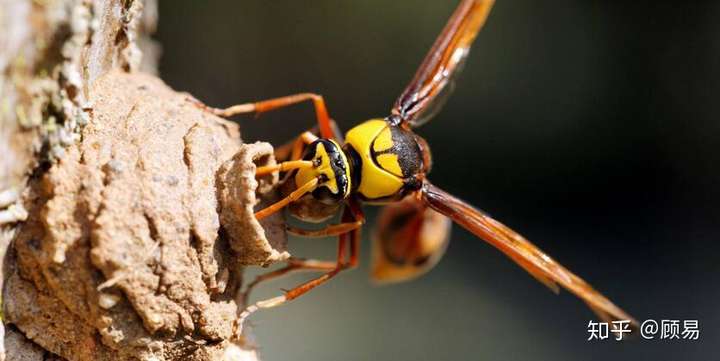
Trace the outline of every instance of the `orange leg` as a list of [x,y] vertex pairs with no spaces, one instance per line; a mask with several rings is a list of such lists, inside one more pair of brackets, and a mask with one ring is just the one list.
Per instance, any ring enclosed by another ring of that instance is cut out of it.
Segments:
[[361,232],[362,228],[357,228],[350,232],[349,236],[350,238],[350,257],[348,267],[353,268],[357,266],[359,261],[359,251],[361,236]]
[[258,221],[266,217],[271,215],[280,210],[286,206],[290,203],[299,199],[307,193],[312,192],[316,188],[319,183],[319,179],[315,178],[305,184],[294,191],[289,195],[281,200],[259,211],[255,212],[255,216]]
[[[330,271],[336,267],[336,262],[291,258],[285,267],[260,275],[248,285],[243,293],[247,296],[253,288],[262,282],[278,278],[293,272],[300,271]],[[344,212],[341,225],[353,225],[357,223],[361,225],[364,223],[364,215],[358,204],[350,200],[348,206]],[[359,226],[347,230],[346,232],[342,232],[334,235],[344,236],[350,233],[351,255],[349,263],[353,268],[357,263],[357,257],[359,244],[360,230]],[[325,234],[319,237],[325,236],[329,236],[329,234]]]
[[199,107],[218,116],[229,117],[239,114],[255,112],[257,114],[289,106],[305,101],[312,100],[315,110],[321,136],[325,138],[335,139],[335,134],[331,122],[323,97],[319,95],[311,93],[300,93],[292,95],[251,103],[239,104],[223,109],[210,107],[193,98],[188,99]]
[[343,220],[341,223],[329,225],[319,230],[309,230],[288,226],[287,229],[290,233],[301,236],[308,237],[313,237],[317,238],[321,237],[336,236],[344,234],[360,228],[365,223],[365,218],[361,208],[354,200],[349,200],[345,209],[349,209],[350,218],[346,221]]
[[[345,267],[348,268],[353,268],[357,266],[359,259],[359,250],[361,235],[361,227],[358,227],[347,233],[339,236],[342,237],[346,237],[349,239],[350,249],[350,254],[349,259]],[[364,215],[359,205],[355,199],[350,199],[348,202],[348,206],[344,211],[341,220],[343,222],[348,223],[354,220],[362,220],[364,223]]]
[[[256,171],[256,176],[261,176],[274,171],[278,170],[282,171],[307,167],[316,166],[312,161],[297,160],[301,156],[304,145],[311,143],[318,138],[311,133],[305,132],[296,140],[291,160],[274,166],[258,167]],[[320,183],[320,179],[315,179],[307,183],[297,189],[285,198],[255,213],[255,217],[259,220],[268,216],[280,210],[291,202],[299,199],[305,194],[313,191]]]
[[[329,271],[335,268],[337,263],[335,262],[306,259],[291,258],[285,267],[260,275],[248,285],[243,293],[247,296],[253,288],[262,282],[278,278],[293,272],[300,271]],[[350,233],[351,254],[349,263],[352,268],[357,264],[357,258],[360,234],[360,226],[348,227],[347,231],[343,232],[337,232],[337,234],[322,234],[317,237],[321,237],[335,235],[343,237]],[[344,212],[341,224],[335,226],[364,224],[364,215],[358,204],[352,203]],[[319,231],[308,231],[311,232],[321,232]],[[333,226],[325,228],[327,229]]]
[[298,139],[295,142],[293,146],[291,155],[291,159],[299,159],[302,157],[305,146],[311,144],[319,138],[311,133],[306,131],[302,133]]
[[[256,171],[256,175],[263,175],[273,171],[280,170],[281,171],[305,167],[316,166],[312,161],[294,160],[300,157],[305,144],[311,143],[318,138],[311,133],[305,131],[296,141],[292,156],[293,160],[281,163],[275,166],[259,167]],[[307,193],[311,192],[320,184],[320,180],[316,178],[300,187],[285,198],[255,213],[255,217],[259,220],[273,214],[286,206],[290,203],[299,199]]]
[[[276,307],[301,296],[316,287],[328,281],[342,271],[356,266],[358,262],[360,233],[360,229],[358,228],[347,233],[341,234],[338,241],[338,248],[337,261],[332,268],[330,262],[311,261],[316,263],[304,263],[304,267],[309,270],[315,270],[330,269],[328,272],[318,277],[287,291],[283,295],[256,302],[245,309],[234,323],[234,334],[237,338],[242,332],[242,326],[245,320],[253,313],[260,309]],[[259,283],[266,280],[282,276],[292,271],[294,269],[287,269],[293,265],[291,264],[286,267],[259,277],[248,286],[248,288],[256,286]],[[354,201],[349,201],[349,207],[345,209],[342,219],[343,222],[350,223],[356,216],[354,209],[360,209]],[[350,253],[349,258],[346,262],[346,246],[349,242],[350,248]]]
[[305,237],[319,238],[324,237],[336,236],[347,233],[354,230],[359,228],[363,225],[364,221],[355,221],[351,222],[330,225],[318,230],[308,230],[295,227],[288,226],[287,231],[292,234]]
[[275,158],[279,161],[298,160],[302,157],[305,146],[310,144],[319,138],[314,134],[309,131],[305,131],[298,137],[294,140],[283,145],[275,148]]
[[[233,329],[233,334],[237,339],[242,333],[242,327],[246,319],[253,313],[261,309],[276,307],[296,298],[332,278],[345,268],[345,251],[347,240],[345,236],[340,236],[338,243],[338,252],[337,261],[334,267],[328,272],[315,279],[309,281],[285,292],[286,294],[257,302],[245,308],[234,322]],[[280,275],[272,275],[271,278],[276,277]]]
[[242,293],[244,300],[243,304],[248,304],[248,297],[252,290],[261,283],[285,276],[292,273],[302,271],[324,271],[326,272],[335,269],[337,265],[337,261],[326,261],[307,259],[290,258],[287,262],[286,266],[270,272],[259,275],[253,281],[248,284]]

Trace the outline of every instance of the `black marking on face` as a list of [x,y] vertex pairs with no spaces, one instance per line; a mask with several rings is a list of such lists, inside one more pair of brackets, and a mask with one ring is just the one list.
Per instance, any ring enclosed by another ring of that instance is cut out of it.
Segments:
[[303,159],[316,161],[319,157],[318,152],[318,146],[322,144],[328,156],[332,172],[337,185],[337,192],[334,192],[325,185],[318,186],[312,193],[313,197],[319,201],[326,204],[334,204],[343,200],[348,192],[349,182],[346,171],[348,166],[342,156],[342,151],[335,143],[325,139],[319,139],[310,144]]

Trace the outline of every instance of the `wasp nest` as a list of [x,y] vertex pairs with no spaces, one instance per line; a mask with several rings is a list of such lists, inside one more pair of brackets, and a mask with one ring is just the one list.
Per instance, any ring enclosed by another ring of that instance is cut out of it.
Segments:
[[264,265],[287,258],[283,216],[277,214],[259,223],[253,216],[254,207],[272,200],[277,175],[254,179],[255,166],[275,163],[272,147],[267,143],[242,144],[237,125],[203,112],[155,78],[147,75],[113,72],[95,81],[89,91],[91,122],[82,130],[82,141],[68,147],[65,156],[51,167],[33,176],[25,204],[30,216],[15,238],[4,294],[4,319],[45,349],[70,360],[148,359],[157,360],[193,359],[216,360],[245,354],[229,341],[232,324],[241,306],[238,295],[243,265]]

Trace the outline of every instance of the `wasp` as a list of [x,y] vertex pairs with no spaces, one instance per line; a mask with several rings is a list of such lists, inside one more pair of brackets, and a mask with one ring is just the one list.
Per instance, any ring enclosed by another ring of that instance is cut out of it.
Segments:
[[313,93],[303,93],[221,109],[196,103],[204,109],[224,118],[243,113],[260,113],[307,101],[313,102],[317,120],[316,132],[306,131],[295,140],[275,151],[279,164],[257,168],[256,176],[260,176],[275,172],[284,172],[283,199],[254,213],[259,220],[287,207],[295,217],[305,221],[321,222],[341,211],[340,223],[328,225],[318,231],[288,227],[291,233],[312,237],[338,236],[337,258],[334,262],[291,258],[285,267],[259,276],[247,289],[261,282],[295,271],[304,270],[323,272],[321,276],[286,291],[282,295],[257,302],[247,307],[238,317],[237,326],[241,327],[244,319],[257,310],[281,305],[304,294],[357,264],[361,228],[365,221],[361,205],[385,205],[379,216],[378,227],[374,234],[373,279],[380,281],[402,281],[415,277],[431,268],[442,255],[447,245],[450,225],[454,222],[501,251],[539,281],[557,293],[563,287],[580,298],[603,320],[635,320],[583,280],[558,263],[522,236],[483,212],[439,188],[428,180],[432,162],[429,144],[412,130],[433,118],[442,105],[454,78],[459,73],[477,34],[486,21],[494,0],[462,0],[427,54],[413,78],[396,101],[388,116],[363,122],[348,131],[343,138],[328,113],[323,97]]

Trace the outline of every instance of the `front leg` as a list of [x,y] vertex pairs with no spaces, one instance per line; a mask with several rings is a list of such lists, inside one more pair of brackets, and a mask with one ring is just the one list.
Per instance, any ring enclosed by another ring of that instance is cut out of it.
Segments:
[[346,204],[346,208],[349,212],[349,217],[343,217],[342,222],[338,224],[332,224],[318,230],[309,230],[290,226],[286,226],[289,233],[305,237],[310,237],[317,238],[341,235],[359,229],[365,222],[364,212],[362,210],[359,204],[354,200],[349,200]]
[[300,93],[292,95],[250,103],[239,104],[224,109],[209,107],[195,98],[189,97],[188,100],[192,102],[201,109],[222,117],[230,117],[238,114],[251,113],[261,114],[261,113],[283,108],[292,105],[305,101],[311,100],[314,106],[320,133],[323,138],[333,139],[337,136],[331,124],[331,120],[326,107],[323,96],[312,93]]

